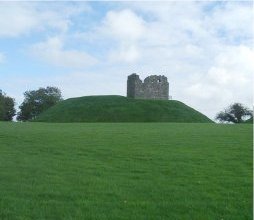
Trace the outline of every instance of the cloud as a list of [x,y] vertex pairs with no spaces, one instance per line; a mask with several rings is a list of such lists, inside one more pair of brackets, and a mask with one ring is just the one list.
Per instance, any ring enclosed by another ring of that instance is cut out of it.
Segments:
[[[195,81],[193,86],[187,89],[187,91],[192,88],[196,86],[198,80],[198,84],[202,84],[202,87],[207,87],[207,86],[216,88],[214,90],[219,92],[217,99],[221,95],[220,91],[224,88],[228,89],[231,88],[230,91],[232,94],[236,94],[235,97],[239,95],[243,95],[246,87],[250,89],[252,82],[252,74],[254,70],[254,65],[252,61],[254,58],[254,51],[246,46],[233,46],[229,47],[226,47],[225,50],[216,56],[214,64],[208,70],[204,77],[200,79]],[[207,96],[207,94],[209,99],[213,94],[206,91],[204,88],[202,96]],[[247,92],[246,96],[250,95]],[[201,95],[200,93],[196,95]]]
[[125,10],[117,11],[108,11],[103,21],[103,28],[106,34],[110,35],[114,38],[121,40],[130,41],[135,41],[140,39],[145,31],[145,26],[144,28],[145,23],[143,19],[137,15],[132,11],[127,9],[123,9]]
[[57,66],[63,67],[80,68],[95,64],[97,61],[95,58],[84,52],[76,50],[65,50],[64,48],[64,44],[63,40],[59,37],[51,37],[53,38],[48,38],[47,41],[38,43],[32,46],[30,49],[31,54],[36,57],[50,64]]
[[249,42],[253,35],[253,21],[254,17],[253,10],[251,3],[247,1],[248,2],[231,2],[223,4],[219,7],[217,7],[212,11],[211,15],[206,17],[209,27],[216,35],[220,37],[227,42],[234,43],[239,43],[239,39]]
[[[191,97],[193,104],[198,106],[205,113],[209,115],[213,115],[221,109],[234,102],[240,102],[245,104],[249,106],[252,102],[252,86],[253,84],[252,75],[254,71],[254,65],[252,61],[254,60],[254,51],[246,46],[232,46],[224,48],[226,49],[216,56],[214,64],[208,69],[207,73],[200,75],[198,79],[190,80],[190,85],[184,89],[184,95],[187,100],[187,97]],[[198,103],[207,103],[203,106]]]
[[0,37],[17,37],[23,35],[27,35],[34,31],[39,32],[44,32],[48,30],[66,32],[72,23],[71,22],[71,17],[83,12],[90,10],[86,3],[81,6],[77,4],[64,4],[49,2],[51,3],[25,2],[0,2]]
[[30,6],[26,7],[25,5],[10,4],[2,2],[0,2],[0,36],[7,37],[14,37],[24,33],[28,32],[38,24],[35,11],[31,10],[30,11]]
[[135,45],[124,45],[122,44],[117,50],[113,51],[110,52],[108,56],[109,56],[109,61],[110,59],[111,63],[119,62],[123,62],[130,63],[135,62],[139,59],[140,55],[138,49]]
[[93,34],[101,36],[101,38],[113,40],[112,48],[109,51],[107,55],[108,59],[111,63],[119,63],[117,62],[129,63],[138,62],[140,55],[138,44],[143,37],[146,30],[145,21],[131,10],[127,9],[123,10],[117,11],[112,10],[107,12],[105,16],[102,21],[100,26],[96,28],[96,32]]

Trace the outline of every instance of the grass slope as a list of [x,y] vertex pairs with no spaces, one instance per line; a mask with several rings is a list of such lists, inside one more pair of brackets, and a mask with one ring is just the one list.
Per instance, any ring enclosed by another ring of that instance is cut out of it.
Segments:
[[247,124],[235,125],[220,125],[209,123],[98,123],[70,123],[66,124],[42,123],[0,123],[0,219],[29,219],[33,220],[56,219],[83,219],[110,220],[137,219],[141,220],[168,219],[177,220],[252,219],[252,125]]
[[131,99],[121,96],[85,96],[87,97],[74,98],[68,99],[59,103],[43,113],[35,121],[48,122],[212,122],[211,120],[199,112],[178,101],[152,100],[141,100]]

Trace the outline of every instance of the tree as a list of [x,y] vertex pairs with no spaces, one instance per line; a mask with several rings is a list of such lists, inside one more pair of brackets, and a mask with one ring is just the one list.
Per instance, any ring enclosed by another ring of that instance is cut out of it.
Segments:
[[62,97],[61,92],[58,88],[54,87],[48,87],[44,88],[39,88],[38,90],[26,91],[24,94],[25,98],[23,102],[19,107],[20,111],[19,111],[17,116],[17,120],[21,121],[25,121],[30,120],[35,118],[41,113],[57,103],[58,102],[62,100]]
[[216,116],[216,120],[218,120],[221,122],[225,122],[240,123],[244,122],[246,119],[246,117],[253,117],[253,115],[252,111],[248,109],[248,108],[244,106],[240,103],[235,103],[231,105],[223,111],[219,112]]
[[16,112],[15,107],[15,100],[12,98],[8,96],[0,90],[0,121],[12,121],[13,117],[14,117]]

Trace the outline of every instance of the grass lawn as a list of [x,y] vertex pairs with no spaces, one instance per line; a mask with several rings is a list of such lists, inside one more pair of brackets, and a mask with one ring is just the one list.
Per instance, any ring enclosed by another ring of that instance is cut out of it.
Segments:
[[70,124],[37,123],[0,123],[0,220],[29,219],[34,220],[55,219],[96,219],[100,220],[125,219],[132,219],[209,220],[217,220],[252,219],[252,181],[253,176],[252,161],[252,124],[233,125],[168,123],[76,123]]

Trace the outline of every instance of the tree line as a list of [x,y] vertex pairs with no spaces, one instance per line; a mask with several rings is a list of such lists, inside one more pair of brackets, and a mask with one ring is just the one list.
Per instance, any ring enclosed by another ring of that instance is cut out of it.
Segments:
[[[0,89],[0,121],[12,121],[15,114],[18,121],[27,121],[35,119],[41,113],[57,103],[62,100],[63,100],[62,95],[60,89],[56,87],[51,87],[49,86],[45,88],[40,88],[37,90],[32,90],[24,92],[24,100],[19,107],[19,110],[16,114],[15,105],[15,99],[8,96]],[[249,109],[240,103],[234,103],[220,112],[216,115],[215,120],[218,120],[220,122],[238,123],[249,122],[253,121],[253,112]]]
[[0,91],[0,121],[11,121],[15,115],[16,111],[15,108],[15,104],[14,99],[8,96],[1,90]]
[[34,90],[26,91],[24,94],[24,100],[20,106],[19,105],[19,110],[16,114],[15,105],[15,99],[10,97],[0,90],[0,121],[12,121],[14,116],[17,115],[16,119],[19,121],[27,121],[35,119],[41,113],[57,103],[62,100],[63,100],[61,92],[57,87],[51,87],[49,86],[45,88],[39,88],[38,90]]

